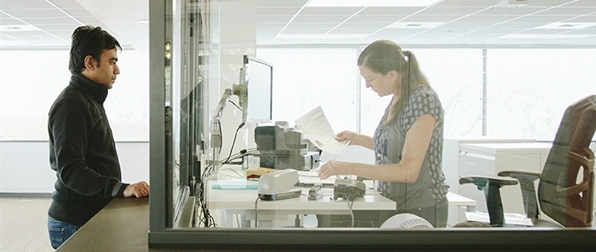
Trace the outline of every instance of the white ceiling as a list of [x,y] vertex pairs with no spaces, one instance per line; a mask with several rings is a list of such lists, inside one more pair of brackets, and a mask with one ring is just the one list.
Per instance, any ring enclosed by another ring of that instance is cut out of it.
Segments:
[[[497,46],[520,47],[596,47],[596,0],[528,0],[528,4],[522,7],[501,7],[498,0],[443,0],[429,7],[306,7],[307,0],[257,0],[257,45],[318,44],[367,44],[377,39],[391,39],[402,45],[419,46],[470,46],[474,47]],[[0,44],[3,49],[36,48],[68,48],[72,31],[82,24],[100,26],[114,35],[125,48],[132,48],[144,51],[148,46],[148,0],[0,0]]]

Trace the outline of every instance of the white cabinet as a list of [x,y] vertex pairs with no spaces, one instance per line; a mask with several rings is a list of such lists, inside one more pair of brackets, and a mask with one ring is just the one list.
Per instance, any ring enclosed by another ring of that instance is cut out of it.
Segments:
[[[478,175],[485,175],[496,176],[498,172],[508,170],[527,171],[540,173],[550,150],[552,144],[542,143],[526,143],[521,142],[517,143],[468,143],[460,144],[459,149],[459,176]],[[520,188],[519,184],[515,186],[507,186],[500,188],[504,211],[508,212],[525,214]],[[458,185],[458,191],[460,195],[473,199],[477,201],[477,209],[486,212],[486,201],[483,191],[478,190],[476,186],[472,184],[465,184],[463,185]]]
[[[535,143],[536,139],[524,138],[517,139],[507,138],[470,137],[445,137],[444,140],[443,149],[442,168],[445,175],[447,184],[450,186],[449,191],[456,194],[459,194],[460,162],[460,145],[467,144],[503,143]],[[465,221],[465,208],[450,205],[449,210],[448,225],[452,226]],[[482,201],[478,202],[477,206],[482,206],[482,210],[486,208],[484,198]],[[477,191],[478,195],[483,196],[481,191]],[[464,188],[466,191],[470,188]]]
[[536,139],[524,138],[520,139],[500,138],[474,137],[476,138],[450,137],[445,137],[443,147],[442,168],[445,175],[447,184],[450,186],[449,190],[454,193],[459,194],[460,162],[460,145],[465,144],[474,144],[497,143],[535,143]]

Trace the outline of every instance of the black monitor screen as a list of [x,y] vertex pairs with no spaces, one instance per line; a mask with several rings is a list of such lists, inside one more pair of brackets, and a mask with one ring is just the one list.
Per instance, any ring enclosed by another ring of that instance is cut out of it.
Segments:
[[272,119],[272,80],[273,68],[272,64],[250,56],[244,55],[244,63],[246,70],[246,77],[248,92],[247,97],[248,95],[248,112],[247,119],[257,122],[270,122]]

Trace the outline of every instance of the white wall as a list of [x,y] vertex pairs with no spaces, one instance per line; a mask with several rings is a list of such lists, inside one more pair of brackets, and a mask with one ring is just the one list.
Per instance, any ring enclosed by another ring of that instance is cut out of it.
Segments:
[[[0,193],[50,193],[54,191],[53,186],[56,178],[55,173],[50,167],[49,160],[49,145],[47,141],[0,141]],[[149,145],[148,141],[138,141],[134,142],[117,142],[116,145],[118,151],[122,172],[122,178],[123,182],[133,183],[140,181],[149,181]]]

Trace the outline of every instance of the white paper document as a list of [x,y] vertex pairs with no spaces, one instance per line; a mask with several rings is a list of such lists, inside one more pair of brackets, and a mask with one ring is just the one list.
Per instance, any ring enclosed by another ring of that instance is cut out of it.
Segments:
[[[525,215],[517,213],[504,213],[505,223],[507,225],[516,225],[529,226],[533,226],[533,224],[531,220]],[[475,221],[485,223],[490,223],[490,219],[488,213],[476,212],[465,212],[466,218],[469,221]]]
[[336,177],[332,176],[324,180],[321,180],[318,176],[318,172],[314,171],[298,171],[299,179],[300,182],[306,184],[313,184],[320,183],[324,185],[326,184],[329,185],[333,185],[335,181]]
[[335,139],[335,135],[321,107],[319,105],[318,107],[309,112],[296,120],[295,123],[311,142],[320,149],[331,154],[338,154],[342,151],[350,144],[348,140],[340,142]]

